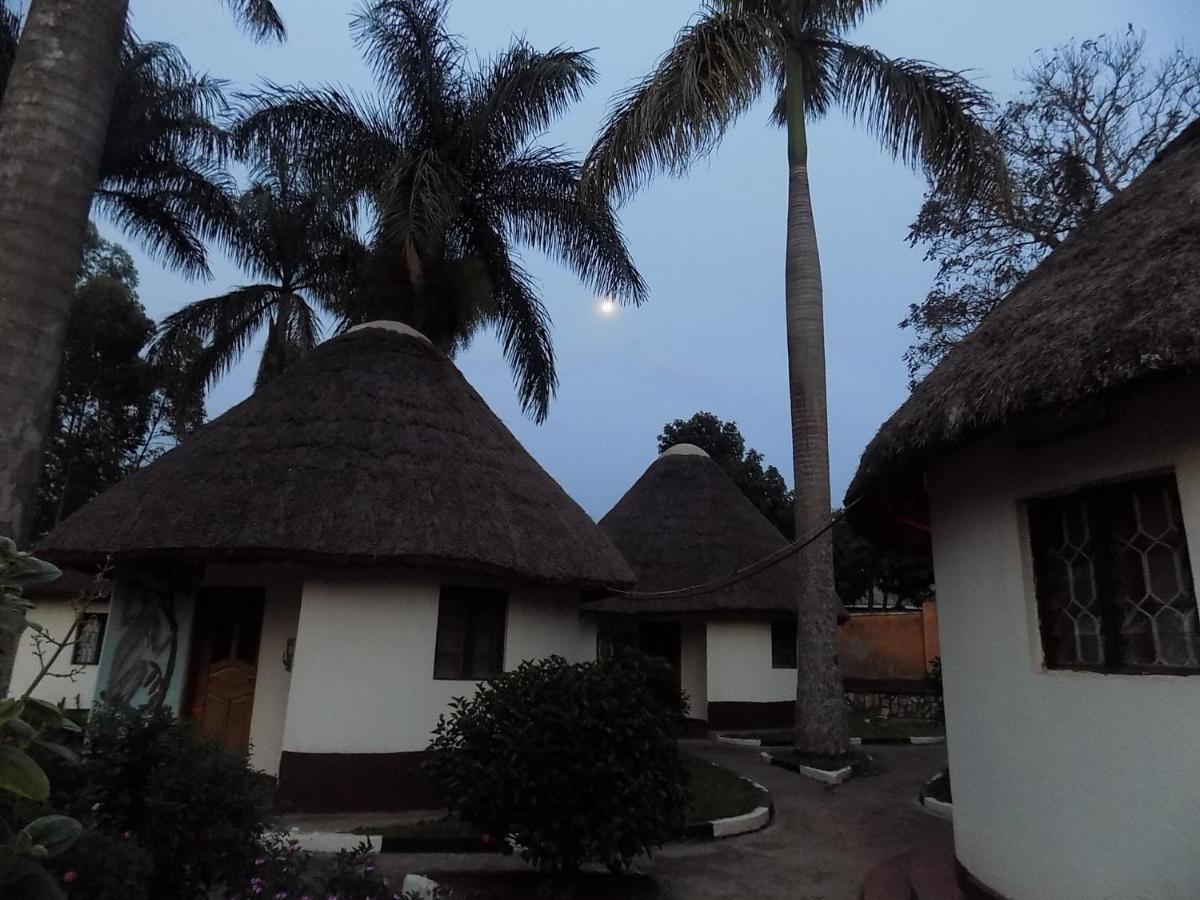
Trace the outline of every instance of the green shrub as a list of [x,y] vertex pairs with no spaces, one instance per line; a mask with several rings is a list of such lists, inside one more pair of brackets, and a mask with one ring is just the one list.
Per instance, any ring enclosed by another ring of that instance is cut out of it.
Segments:
[[68,898],[72,900],[138,900],[149,897],[149,882],[152,875],[153,862],[148,852],[131,836],[89,827],[72,848],[55,862],[56,872]]
[[[93,711],[75,783],[59,801],[112,842],[126,841],[149,861],[145,896],[157,900],[189,900],[207,896],[211,888],[252,867],[259,839],[266,825],[271,801],[260,777],[248,767],[246,755],[232,752],[207,739],[163,709],[134,710],[112,707]],[[101,878],[102,853],[71,859],[79,880]],[[139,896],[131,890],[125,896],[131,900]]]
[[671,836],[681,825],[686,803],[685,774],[676,744],[686,707],[673,672],[659,662],[623,654],[610,660],[572,665],[558,657],[525,664],[482,685],[473,697],[454,700],[450,717],[443,717],[435,730],[429,772],[454,814],[498,840],[510,835],[525,859],[544,871],[573,872],[587,861],[598,861],[616,871]]

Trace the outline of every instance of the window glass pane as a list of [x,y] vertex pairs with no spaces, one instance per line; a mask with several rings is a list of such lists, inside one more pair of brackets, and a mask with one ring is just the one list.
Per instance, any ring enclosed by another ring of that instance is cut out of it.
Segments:
[[1111,539],[1115,561],[1115,599],[1120,615],[1120,664],[1141,667],[1200,668],[1200,633],[1197,628],[1197,608],[1177,491],[1173,479],[1160,478],[1139,482],[1111,495],[1113,528]]
[[477,680],[495,676],[503,671],[504,642],[507,596],[503,591],[459,586],[444,586],[441,591],[435,654],[434,677],[444,679]]
[[796,648],[797,631],[795,623],[785,622],[774,622],[771,627],[772,631],[772,668],[788,668],[793,669],[797,667]]
[[1109,669],[1200,669],[1200,629],[1197,622],[1197,608],[1175,477],[1167,475],[1104,486],[1029,504],[1037,600],[1046,662],[1049,667],[1103,667]]
[[1046,663],[1050,666],[1097,666],[1104,662],[1101,612],[1098,595],[1096,547],[1093,540],[1094,511],[1082,494],[1038,502],[1031,507],[1031,529],[1034,547],[1035,573]]
[[107,614],[99,613],[86,613],[82,618],[76,640],[72,650],[72,664],[77,665],[95,665],[99,664],[103,638],[107,618]]

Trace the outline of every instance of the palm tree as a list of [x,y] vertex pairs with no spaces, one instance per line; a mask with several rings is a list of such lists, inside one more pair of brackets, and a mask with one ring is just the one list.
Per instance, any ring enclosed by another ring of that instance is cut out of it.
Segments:
[[[248,102],[245,116],[235,130],[235,143],[243,152],[260,145],[293,147],[324,182],[349,186],[377,215],[365,307],[408,321],[443,347],[464,347],[481,326],[495,327],[512,370],[524,409],[542,422],[557,385],[548,313],[518,254],[517,245],[527,244],[560,260],[596,291],[639,304],[646,289],[629,256],[607,198],[584,199],[580,192],[580,165],[558,148],[538,145],[536,139],[595,79],[587,53],[558,48],[543,53],[518,40],[492,60],[473,67],[463,46],[446,28],[447,0],[376,0],[353,19],[354,34],[377,78],[378,94],[366,100],[335,88],[273,87]],[[484,291],[462,288],[487,281]]]
[[[12,534],[19,542],[29,537],[42,450],[50,423],[72,292],[110,122],[110,113],[121,70],[121,51],[129,0],[32,0],[0,110],[0,408],[4,411],[0,433],[0,534]],[[282,36],[282,24],[270,0],[226,0],[226,5],[259,36]]]
[[[151,360],[193,357],[190,376],[197,387],[208,387],[236,361],[259,330],[269,328],[256,382],[259,387],[317,344],[322,334],[322,314],[340,319],[354,275],[361,270],[366,251],[357,240],[351,206],[341,194],[308,179],[287,162],[285,153],[272,154],[256,168],[251,186],[236,202],[237,224],[225,241],[228,251],[259,281],[193,303],[164,319],[152,350]],[[198,357],[189,348],[204,346]]]
[[[786,304],[797,537],[814,534],[827,524],[831,511],[829,473],[822,288],[807,169],[807,124],[838,106],[854,120],[867,125],[891,155],[925,170],[936,181],[958,191],[987,190],[995,159],[992,142],[977,117],[987,98],[961,77],[922,62],[890,58],[869,47],[851,43],[843,36],[883,0],[710,0],[647,77],[618,99],[584,165],[585,190],[625,197],[659,170],[681,176],[693,160],[714,148],[731,124],[768,89],[776,99],[773,120],[787,129],[789,182],[786,275]],[[836,619],[829,534],[800,554],[797,643],[796,746],[813,754],[841,754],[848,750],[848,733],[836,656]]]

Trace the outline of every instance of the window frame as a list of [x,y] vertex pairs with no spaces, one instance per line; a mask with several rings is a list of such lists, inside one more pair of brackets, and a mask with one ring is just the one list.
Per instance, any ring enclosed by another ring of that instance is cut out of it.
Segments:
[[1121,657],[1121,609],[1116,597],[1117,579],[1113,574],[1114,564],[1111,542],[1110,510],[1100,503],[1104,540],[1094,540],[1097,575],[1095,579],[1096,602],[1100,627],[1098,638],[1103,649],[1104,662],[1098,664],[1080,663],[1059,663],[1050,658],[1050,649],[1056,640],[1052,634],[1053,617],[1042,614],[1049,604],[1042,597],[1040,567],[1044,551],[1038,544],[1037,506],[1076,498],[1093,502],[1121,490],[1134,490],[1137,485],[1159,481],[1169,481],[1179,517],[1179,529],[1183,548],[1187,556],[1187,575],[1191,582],[1191,593],[1200,614],[1200,596],[1196,592],[1194,571],[1192,566],[1187,524],[1184,518],[1176,473],[1173,468],[1155,470],[1089,483],[1027,499],[1024,504],[1025,547],[1028,553],[1033,612],[1041,648],[1041,666],[1046,672],[1080,672],[1108,675],[1200,676],[1200,666],[1162,666],[1113,662]]
[[[433,679],[439,681],[483,681],[503,673],[507,640],[509,594],[505,590],[467,585],[448,584],[442,585],[439,593],[438,614],[435,632]],[[443,642],[450,624],[451,613],[448,609],[453,604],[461,604],[463,641],[458,666],[451,673],[440,665],[443,654]],[[497,618],[489,624],[496,626],[496,671],[475,672],[475,646],[481,625],[488,624],[488,615]]]
[[[107,629],[107,621],[109,613],[105,611],[97,611],[95,612],[84,612],[81,616],[78,630],[72,643],[71,654],[71,666],[99,666]],[[85,661],[80,659],[81,644],[79,639],[82,635],[85,622],[89,620],[100,620],[99,631],[96,643],[95,661]]]
[[[796,647],[798,623],[790,620],[774,620],[770,622],[771,634],[771,665],[773,670],[796,670],[798,666],[798,658]],[[790,653],[785,653],[781,663],[778,652],[784,644],[790,648]],[[778,632],[782,629],[787,629],[789,640],[780,639]]]

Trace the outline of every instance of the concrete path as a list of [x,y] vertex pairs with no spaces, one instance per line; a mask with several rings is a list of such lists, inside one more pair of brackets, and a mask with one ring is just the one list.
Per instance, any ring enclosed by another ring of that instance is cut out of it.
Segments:
[[868,870],[892,855],[951,838],[951,826],[921,810],[916,799],[921,784],[946,765],[945,746],[884,745],[865,748],[887,766],[887,773],[856,779],[837,787],[828,787],[766,763],[756,751],[705,742],[688,742],[687,749],[761,783],[771,791],[777,811],[773,824],[763,831],[722,841],[670,845],[641,867],[654,874],[666,897],[672,900],[715,900],[732,897],[752,897],[768,900],[855,900]]
[[[951,838],[951,826],[921,810],[916,799],[921,784],[946,765],[945,746],[887,745],[867,748],[888,767],[884,774],[856,779],[837,787],[828,787],[766,763],[755,748],[741,748],[704,741],[687,741],[686,749],[757,781],[771,791],[776,809],[775,821],[763,831],[722,840],[673,844],[638,863],[638,869],[653,874],[665,900],[726,900],[733,897],[779,900],[856,900],[867,871],[890,856]],[[378,865],[391,877],[410,872],[523,870],[526,866],[517,858],[500,859],[490,855],[454,856],[430,855],[381,856]]]

